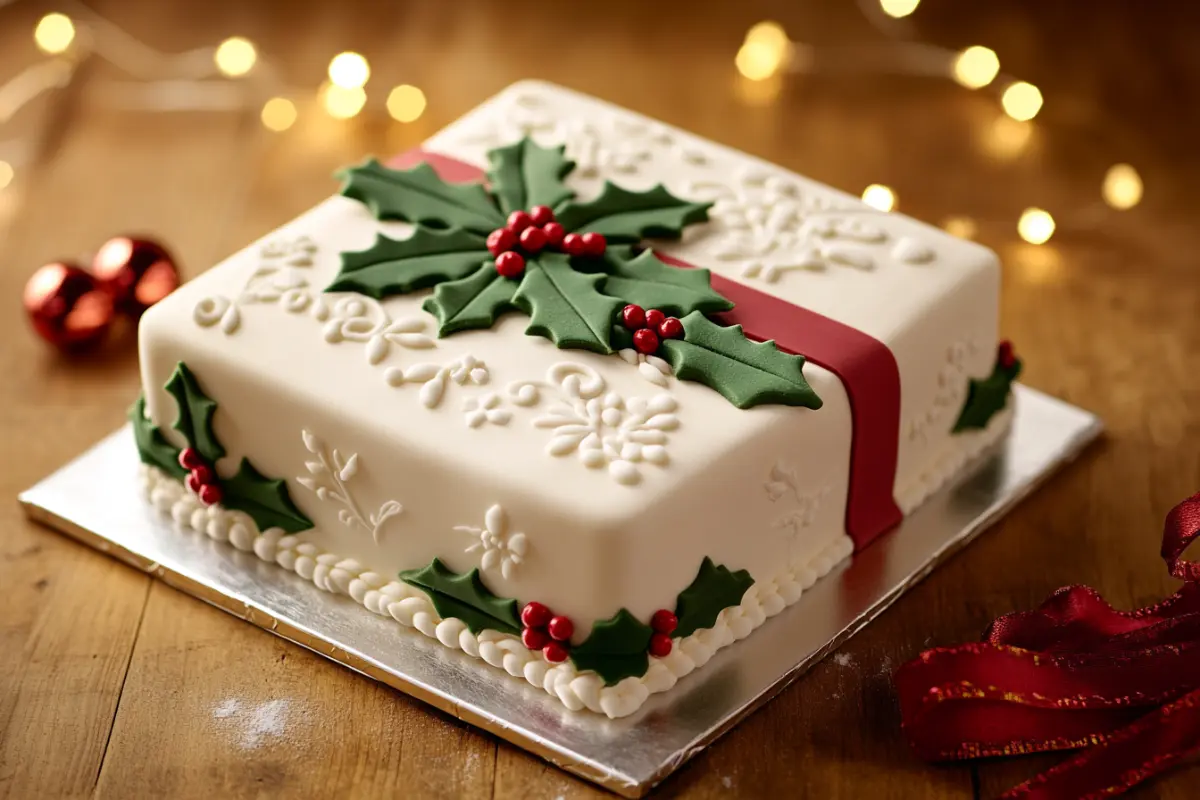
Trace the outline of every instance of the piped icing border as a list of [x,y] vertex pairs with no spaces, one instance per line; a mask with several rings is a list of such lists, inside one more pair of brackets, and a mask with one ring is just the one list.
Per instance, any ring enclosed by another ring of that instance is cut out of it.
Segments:
[[541,652],[528,650],[519,637],[488,630],[474,635],[460,619],[439,617],[428,597],[410,584],[384,577],[355,560],[327,552],[304,539],[304,534],[286,535],[279,527],[261,531],[248,515],[216,505],[206,506],[180,482],[154,466],[141,464],[139,473],[144,493],[153,506],[180,525],[287,569],[327,592],[346,595],[379,616],[389,616],[401,624],[517,677],[559,699],[571,712],[586,709],[615,719],[635,713],[652,694],[669,691],[680,679],[707,663],[719,650],[749,635],[769,618],[798,601],[803,592],[853,553],[853,541],[843,533],[805,565],[757,582],[747,590],[740,604],[721,610],[714,626],[677,639],[668,656],[651,658],[648,672],[638,677],[628,677],[609,687],[597,673],[577,670],[569,661],[552,665]]

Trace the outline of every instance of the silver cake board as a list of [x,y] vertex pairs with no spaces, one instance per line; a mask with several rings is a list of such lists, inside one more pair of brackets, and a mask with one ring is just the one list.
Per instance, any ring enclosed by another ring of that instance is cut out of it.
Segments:
[[364,609],[348,597],[326,593],[292,573],[195,532],[179,530],[141,495],[133,435],[126,426],[20,496],[27,515],[249,622],[421,700],[527,750],[572,773],[628,797],[640,797],[876,617],[907,590],[969,542],[1099,435],[1103,426],[1094,415],[1019,385],[1012,434],[956,483],[935,494],[896,529],[809,589],[800,600],[746,639],[719,652],[706,666],[681,680],[670,692],[654,696],[633,716],[615,721],[586,711],[570,712],[552,697],[501,671]]

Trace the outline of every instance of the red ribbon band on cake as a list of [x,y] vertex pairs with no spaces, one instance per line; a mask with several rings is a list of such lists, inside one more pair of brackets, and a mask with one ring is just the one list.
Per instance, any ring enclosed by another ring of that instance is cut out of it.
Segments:
[[918,755],[932,761],[1015,755],[1086,747],[1067,761],[1009,791],[1004,798],[1107,798],[1200,753],[1200,564],[1181,559],[1184,551],[1200,534],[1200,497],[1199,493],[1176,506],[1166,518],[1161,552],[1171,576],[1187,582],[1176,594],[1159,604],[1129,612],[1116,611],[1092,589],[1078,585],[1058,590],[1036,611],[1010,614],[995,620],[981,643],[933,649],[901,667],[895,676],[905,732]]
[[[859,551],[880,535],[899,524],[903,516],[893,497],[898,455],[900,419],[900,377],[895,358],[886,345],[859,330],[756,289],[713,273],[711,283],[714,289],[736,305],[733,310],[713,317],[725,325],[741,324],[746,337],[759,341],[774,340],[780,350],[801,356],[833,373],[842,381],[849,399],[853,425],[846,521],[846,531]],[[415,149],[403,153],[388,163],[392,168],[407,168],[423,161],[429,163],[444,181],[451,182],[479,181],[485,177],[484,171],[470,164],[436,153]],[[658,253],[659,259],[674,266],[692,268],[692,264]]]

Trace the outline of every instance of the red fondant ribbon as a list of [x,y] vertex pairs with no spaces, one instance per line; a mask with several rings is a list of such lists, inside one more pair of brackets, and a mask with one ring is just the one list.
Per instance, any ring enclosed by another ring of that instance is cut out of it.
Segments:
[[1076,585],[1058,590],[1037,610],[1002,616],[992,624],[981,643],[930,650],[900,668],[896,676],[904,729],[917,754],[929,760],[952,760],[1084,748],[1079,754],[1007,793],[1004,797],[1044,800],[1112,797],[1200,752],[1200,564],[1181,559],[1185,549],[1200,533],[1200,497],[1199,493],[1173,508],[1166,521],[1161,552],[1171,575],[1187,582],[1176,594],[1159,604],[1129,612],[1116,611],[1092,589]]
[[[760,341],[774,340],[781,350],[798,354],[834,373],[842,381],[849,399],[853,424],[846,530],[858,551],[902,521],[902,514],[893,497],[898,455],[900,418],[900,376],[894,356],[884,343],[847,325],[713,273],[712,287],[736,305],[733,310],[715,317],[724,324],[741,324],[747,337]],[[429,163],[445,181],[458,182],[481,180],[483,171],[469,164],[435,153],[416,149],[405,152],[388,163],[395,168],[407,168],[423,161]],[[685,261],[658,254],[662,261],[680,267],[694,267]]]

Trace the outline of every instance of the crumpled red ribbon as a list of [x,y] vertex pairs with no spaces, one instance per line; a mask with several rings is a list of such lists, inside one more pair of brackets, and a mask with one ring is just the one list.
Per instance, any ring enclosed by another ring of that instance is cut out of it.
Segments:
[[1187,582],[1175,595],[1158,604],[1130,612],[1117,611],[1087,586],[1059,588],[1038,610],[1002,616],[989,627],[983,642],[929,650],[900,668],[895,675],[905,733],[920,757],[933,761],[1014,755],[1083,748],[1078,754],[1006,793],[1003,797],[1041,800],[1112,797],[1200,752],[1200,563],[1183,560],[1182,553],[1200,533],[1200,493],[1177,505],[1167,516],[1161,552],[1171,575]]

